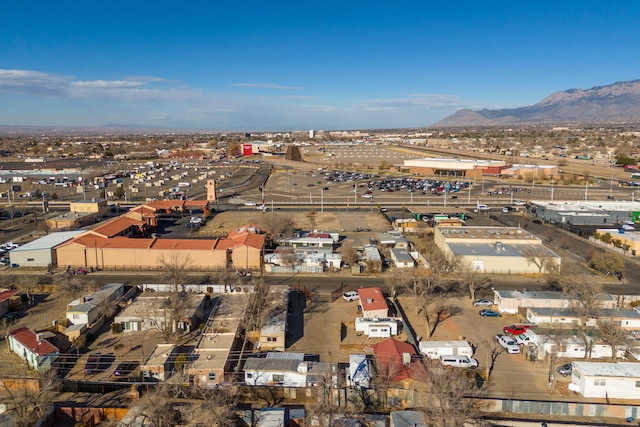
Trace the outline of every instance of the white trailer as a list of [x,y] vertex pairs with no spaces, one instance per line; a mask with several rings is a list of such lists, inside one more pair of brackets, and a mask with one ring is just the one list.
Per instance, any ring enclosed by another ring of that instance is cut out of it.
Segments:
[[455,340],[451,341],[419,341],[419,352],[431,359],[438,359],[443,355],[462,355],[470,357],[473,356],[473,348],[466,340]]
[[393,318],[364,318],[360,317],[355,319],[355,330],[358,332],[362,332],[370,338],[388,338],[394,335],[398,335],[398,325],[401,321],[401,319]]

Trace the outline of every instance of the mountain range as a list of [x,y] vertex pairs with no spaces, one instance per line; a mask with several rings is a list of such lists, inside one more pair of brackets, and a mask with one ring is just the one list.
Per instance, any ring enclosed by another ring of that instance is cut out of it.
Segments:
[[436,127],[454,127],[487,126],[522,124],[543,124],[582,123],[625,122],[640,123],[640,80],[619,82],[605,86],[598,86],[588,89],[571,89],[561,92],[554,93],[534,105],[519,108],[492,110],[486,109],[475,111],[468,109],[463,109],[431,126]]

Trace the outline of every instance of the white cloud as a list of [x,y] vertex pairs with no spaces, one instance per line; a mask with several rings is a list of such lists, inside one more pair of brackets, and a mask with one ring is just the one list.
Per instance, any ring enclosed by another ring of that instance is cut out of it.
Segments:
[[237,87],[263,88],[273,89],[292,90],[303,90],[305,87],[297,86],[288,86],[276,84],[268,83],[235,83],[230,86]]
[[[283,129],[306,128],[330,129],[380,127],[403,127],[428,125],[462,108],[468,108],[479,104],[460,99],[454,95],[414,93],[404,97],[361,99],[348,101],[303,93],[299,95],[230,93],[214,93],[187,86],[181,83],[152,76],[129,76],[112,80],[100,79],[78,79],[71,76],[28,70],[0,70],[0,94],[11,95],[16,102],[0,106],[0,116],[15,118],[22,115],[26,124],[34,111],[41,110],[52,124],[70,124],[75,125],[109,123],[161,124],[167,126],[191,128]],[[305,88],[265,83],[239,83],[231,86],[297,90]],[[11,105],[21,105],[24,111],[13,110]]]

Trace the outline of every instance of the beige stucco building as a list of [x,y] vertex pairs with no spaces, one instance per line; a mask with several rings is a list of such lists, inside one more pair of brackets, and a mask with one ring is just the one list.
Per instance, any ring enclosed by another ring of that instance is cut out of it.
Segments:
[[500,227],[435,227],[434,243],[446,255],[453,258],[457,258],[466,263],[475,271],[487,273],[518,274],[545,274],[560,268],[561,257],[551,250],[543,245],[540,239],[520,228]]

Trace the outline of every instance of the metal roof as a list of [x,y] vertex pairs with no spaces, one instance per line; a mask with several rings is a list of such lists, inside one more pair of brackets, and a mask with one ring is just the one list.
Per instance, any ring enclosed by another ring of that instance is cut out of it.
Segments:
[[573,362],[574,369],[579,371],[586,376],[611,377],[640,378],[640,363],[628,362],[618,362],[614,363],[600,362]]
[[67,241],[82,233],[86,232],[86,230],[72,230],[74,231],[54,232],[32,241],[12,250],[12,252],[17,252],[34,250],[51,249],[58,245]]

